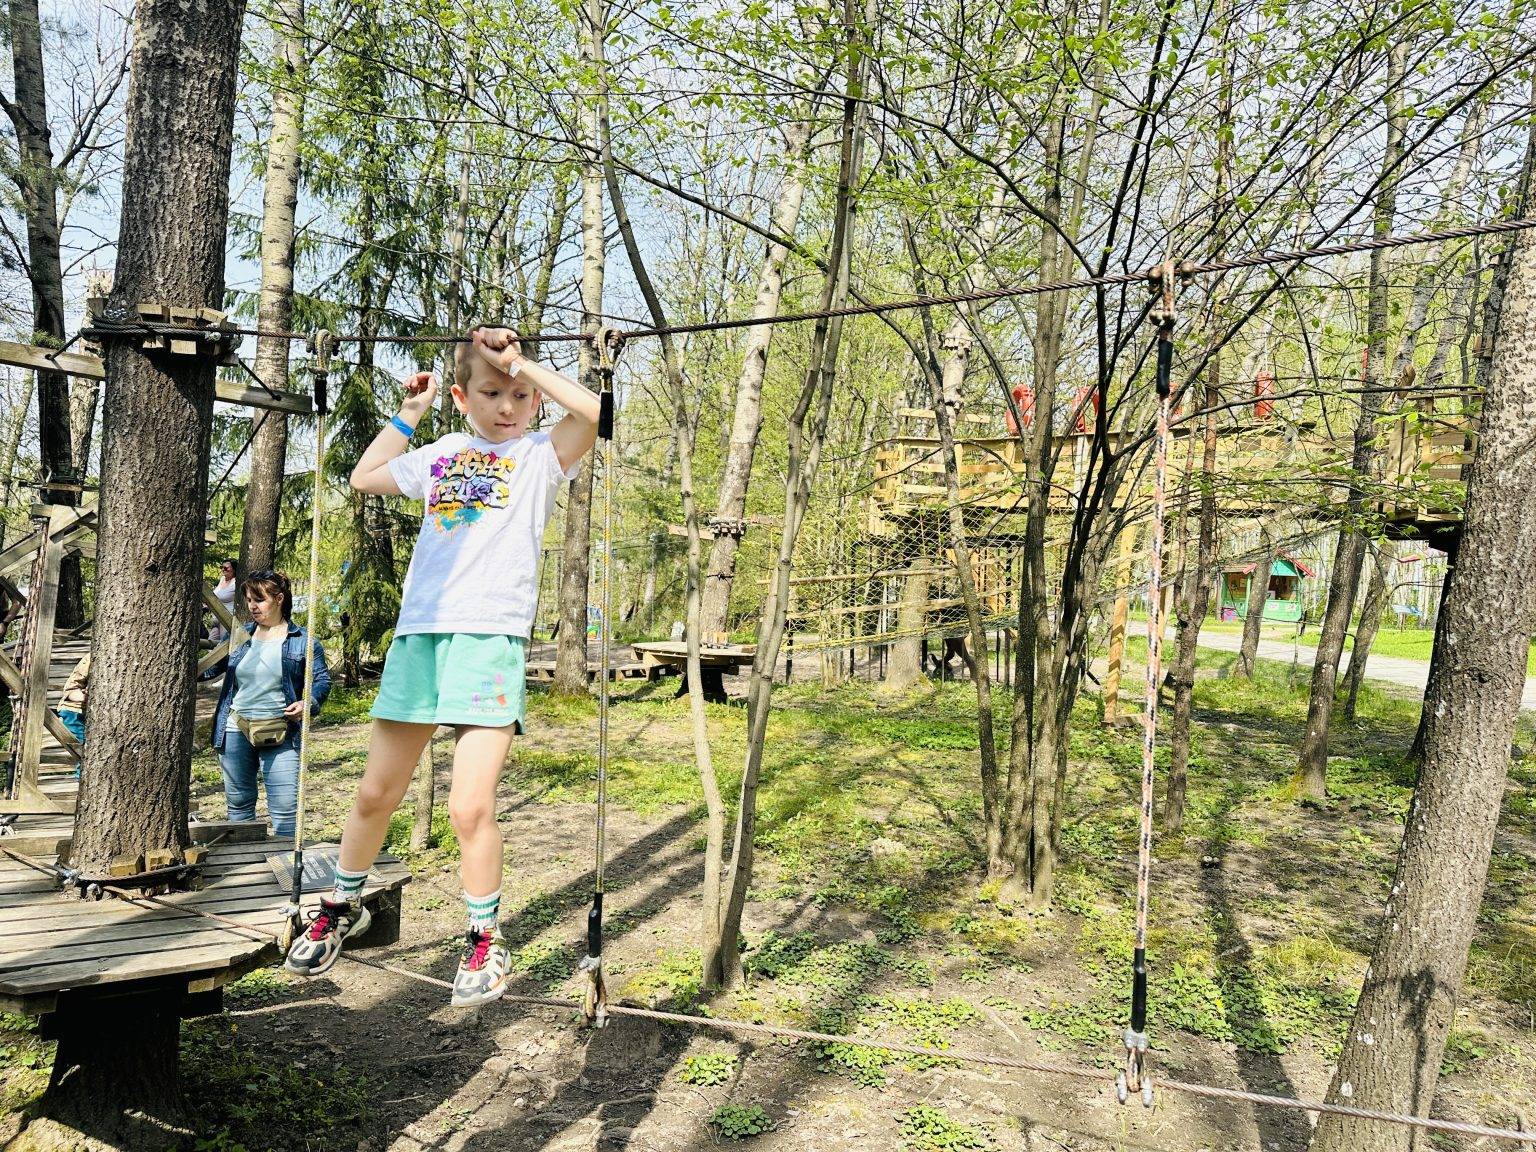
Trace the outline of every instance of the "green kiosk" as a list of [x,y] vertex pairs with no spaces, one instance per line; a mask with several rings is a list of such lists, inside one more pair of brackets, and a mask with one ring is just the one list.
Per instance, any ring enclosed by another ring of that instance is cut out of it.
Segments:
[[[1264,621],[1295,622],[1301,619],[1303,581],[1314,574],[1307,566],[1289,556],[1278,554],[1271,565],[1267,597],[1262,616]],[[1223,568],[1220,603],[1220,618],[1227,621],[1246,618],[1250,584],[1256,564],[1246,564]]]

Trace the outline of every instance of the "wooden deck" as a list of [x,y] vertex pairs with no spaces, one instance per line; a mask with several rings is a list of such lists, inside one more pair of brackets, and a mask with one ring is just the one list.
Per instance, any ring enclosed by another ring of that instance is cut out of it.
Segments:
[[[188,994],[207,993],[280,957],[275,935],[282,932],[288,893],[280,888],[266,857],[292,849],[290,840],[262,839],[214,844],[200,876],[201,888],[160,898],[177,905],[230,917],[258,931],[249,935],[217,922],[163,908],[142,906],[109,896],[95,902],[61,890],[56,879],[0,855],[0,1009],[38,1016],[54,1011],[61,995],[85,990],[130,992],[149,986],[183,985]],[[365,934],[385,944],[398,932],[399,889],[411,878],[407,868],[388,856],[375,865],[362,898],[374,913],[378,927]],[[319,893],[306,894],[306,908],[319,902]],[[11,846],[18,839],[4,838],[0,845]]]

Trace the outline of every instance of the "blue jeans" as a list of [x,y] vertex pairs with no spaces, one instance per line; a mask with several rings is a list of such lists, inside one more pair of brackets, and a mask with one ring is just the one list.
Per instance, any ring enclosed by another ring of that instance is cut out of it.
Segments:
[[[83,745],[85,738],[85,725],[83,714],[77,711],[60,709],[59,717],[65,728]],[[77,779],[80,775],[80,767],[78,763],[73,771]]]
[[65,728],[69,731],[83,744],[85,737],[85,724],[82,713],[77,711],[60,709],[59,717]]
[[295,825],[299,768],[298,733],[294,732],[281,744],[271,748],[255,749],[231,719],[226,732],[221,762],[229,819],[233,821],[252,821],[256,819],[256,809],[258,769],[265,782],[269,817],[276,836],[292,836]]

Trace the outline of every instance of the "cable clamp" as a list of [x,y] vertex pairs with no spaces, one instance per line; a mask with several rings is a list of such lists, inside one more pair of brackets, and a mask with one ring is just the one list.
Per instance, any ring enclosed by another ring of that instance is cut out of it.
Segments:
[[580,962],[578,970],[586,979],[586,987],[583,994],[582,1011],[587,1022],[594,1028],[603,1028],[608,1020],[606,988],[601,956],[588,955]]
[[1132,1093],[1139,1093],[1143,1106],[1150,1108],[1153,1103],[1153,1084],[1147,1065],[1148,1038],[1145,1033],[1128,1028],[1123,1036],[1126,1053],[1125,1069],[1116,1078],[1116,1094],[1120,1103],[1125,1104]]
[[739,540],[745,536],[749,525],[744,518],[712,517],[705,524],[714,536],[729,536]]

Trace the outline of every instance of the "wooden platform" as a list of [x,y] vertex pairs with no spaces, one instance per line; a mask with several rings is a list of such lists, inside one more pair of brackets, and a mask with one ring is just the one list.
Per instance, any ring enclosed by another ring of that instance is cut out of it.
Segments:
[[[1260,516],[1285,506],[1326,520],[1338,514],[1346,494],[1338,479],[1349,471],[1353,439],[1334,439],[1309,420],[1289,427],[1277,421],[1224,422],[1219,431],[1216,481],[1222,515]],[[1384,495],[1373,501],[1389,537],[1427,540],[1441,548],[1459,532],[1464,486],[1461,478],[1475,446],[1478,423],[1473,415],[1411,410],[1381,423],[1375,484]],[[875,452],[876,471],[867,509],[866,528],[871,536],[892,536],[906,530],[914,518],[945,514],[947,493],[941,443],[935,435],[901,435],[883,442]],[[1024,512],[1025,450],[1016,437],[966,435],[955,443],[961,503],[996,535],[1007,536],[1006,514]],[[1090,434],[1064,433],[1051,437],[1055,461],[1049,507],[1052,513],[1069,513],[1076,507],[1091,458]],[[1185,468],[1197,462],[1189,451],[1189,437],[1201,431],[1194,421],[1175,427],[1168,457],[1167,491],[1181,490]],[[1146,501],[1152,476],[1145,468],[1134,475],[1121,500]],[[1107,441],[1115,452],[1145,438],[1145,432],[1110,431]],[[925,410],[903,409],[900,414],[916,419],[933,416]]]
[[[280,888],[265,858],[291,849],[291,840],[266,839],[214,844],[200,877],[203,888],[162,898],[175,904],[228,916],[261,931],[264,935],[247,934],[216,922],[162,908],[146,907],[111,897],[94,902],[62,890],[55,879],[0,854],[0,1009],[37,1016],[55,1011],[61,996],[83,990],[132,992],[151,987],[182,986],[189,995],[211,992],[245,973],[279,959],[278,942],[265,934],[282,932],[287,893]],[[375,924],[360,942],[390,943],[398,936],[399,890],[411,878],[407,868],[387,856],[374,866],[362,898],[375,915]],[[306,895],[306,908],[318,903],[319,893]],[[0,844],[20,843],[6,837]]]
[[[737,673],[743,668],[750,668],[755,660],[756,644],[732,644],[720,646],[701,646],[699,654],[701,684],[705,699],[721,704],[729,700],[721,679],[726,672]],[[658,641],[632,644],[632,648],[646,670],[647,678],[664,672],[680,672],[684,678],[677,695],[687,692],[686,676],[688,645],[683,641]]]

